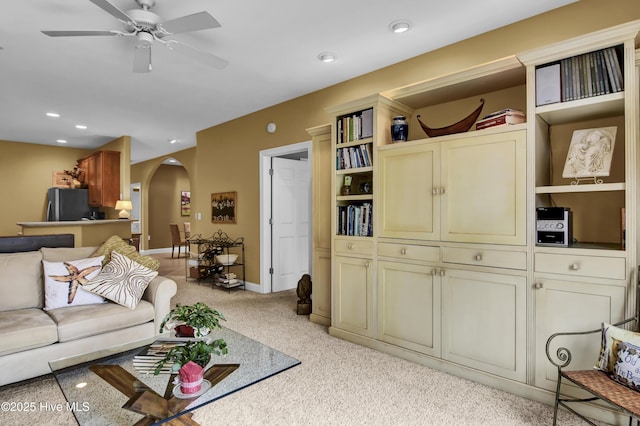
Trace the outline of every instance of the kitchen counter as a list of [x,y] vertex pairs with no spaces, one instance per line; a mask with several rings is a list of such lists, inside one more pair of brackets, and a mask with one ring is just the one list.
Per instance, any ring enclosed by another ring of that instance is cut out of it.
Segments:
[[118,219],[111,219],[107,220],[88,220],[72,221],[46,222],[16,222],[22,229],[22,235],[74,234],[75,247],[99,246],[110,237],[114,235],[118,235],[125,239],[131,238],[131,224],[132,220]]

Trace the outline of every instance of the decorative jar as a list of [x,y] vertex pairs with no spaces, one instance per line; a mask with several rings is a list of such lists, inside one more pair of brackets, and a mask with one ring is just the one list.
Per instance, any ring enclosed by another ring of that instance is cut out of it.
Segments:
[[393,116],[393,122],[391,126],[391,132],[392,142],[400,142],[407,141],[408,137],[408,124],[405,116]]

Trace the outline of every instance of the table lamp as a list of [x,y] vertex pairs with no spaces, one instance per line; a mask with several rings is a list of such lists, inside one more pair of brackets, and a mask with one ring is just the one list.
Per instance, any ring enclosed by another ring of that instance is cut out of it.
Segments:
[[130,216],[128,211],[132,210],[132,205],[131,201],[127,200],[118,200],[116,203],[115,208],[116,210],[120,210],[119,215],[119,219],[129,219]]

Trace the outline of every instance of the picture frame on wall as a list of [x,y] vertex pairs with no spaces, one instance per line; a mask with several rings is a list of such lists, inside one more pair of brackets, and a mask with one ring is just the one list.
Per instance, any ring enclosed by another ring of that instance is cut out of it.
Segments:
[[181,216],[190,216],[191,214],[191,200],[190,191],[181,191]]
[[235,224],[237,215],[237,192],[235,191],[230,192],[212,193],[211,196],[212,218],[212,223]]

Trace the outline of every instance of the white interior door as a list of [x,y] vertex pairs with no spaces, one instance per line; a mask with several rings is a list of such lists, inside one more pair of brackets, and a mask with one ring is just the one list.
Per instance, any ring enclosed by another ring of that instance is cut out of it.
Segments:
[[130,213],[130,218],[134,221],[131,224],[131,230],[132,234],[137,234],[141,233],[141,183],[132,183],[130,186],[130,199],[132,203],[132,209]]
[[310,229],[311,225],[310,210],[311,183],[308,161],[302,161],[273,157],[272,162],[272,258],[272,292],[281,291],[296,288],[298,281],[302,275],[309,272],[309,262]]

